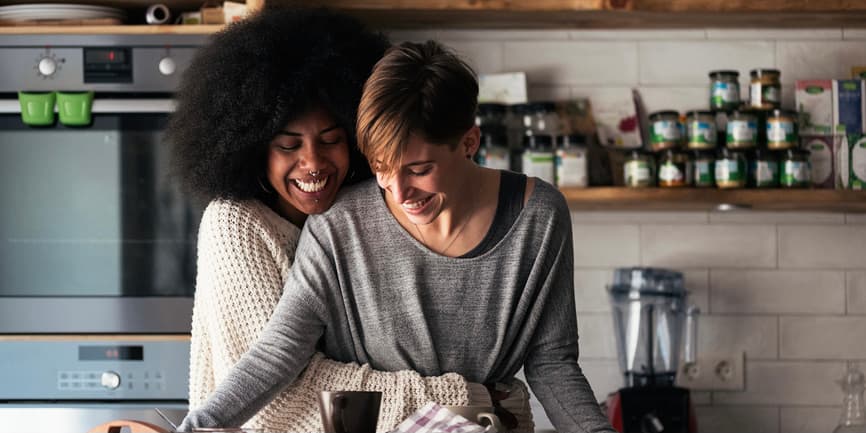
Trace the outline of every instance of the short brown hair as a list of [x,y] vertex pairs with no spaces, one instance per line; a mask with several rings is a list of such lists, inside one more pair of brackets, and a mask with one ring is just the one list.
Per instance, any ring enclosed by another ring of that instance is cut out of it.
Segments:
[[365,84],[359,108],[357,131],[358,146],[376,172],[391,173],[400,166],[405,148],[411,135],[415,135],[435,144],[456,146],[459,138],[473,125],[477,105],[478,85],[474,71],[456,55],[433,40],[422,43],[407,42],[391,48],[375,66],[371,75]]

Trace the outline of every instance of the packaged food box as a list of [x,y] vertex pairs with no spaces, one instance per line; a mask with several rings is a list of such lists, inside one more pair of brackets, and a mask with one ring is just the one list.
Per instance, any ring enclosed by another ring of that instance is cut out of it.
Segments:
[[592,114],[596,124],[599,141],[605,147],[620,149],[633,149],[642,147],[643,143],[638,114],[633,95],[631,90],[623,89],[622,93],[611,99],[598,104],[592,103]]
[[838,160],[836,156],[839,149],[840,137],[835,135],[805,135],[800,138],[802,148],[810,152],[809,159],[811,170],[811,182],[813,187],[830,189],[843,187],[837,185],[838,180],[836,175],[838,166]]
[[834,130],[833,125],[833,80],[797,80],[795,86],[795,103],[800,116],[800,133],[806,135],[832,135]]
[[863,81],[858,79],[850,80],[833,80],[833,125],[844,125],[847,134],[860,134],[866,131],[863,127],[866,126],[864,103],[866,103],[866,96],[864,96],[864,90]]
[[847,137],[847,145],[842,148],[846,151],[843,159],[847,159],[848,171],[847,182],[849,189],[862,190],[866,190],[866,135],[862,134],[849,134]]
[[851,78],[856,79],[866,79],[866,66],[855,66],[853,67],[852,68],[852,73]]

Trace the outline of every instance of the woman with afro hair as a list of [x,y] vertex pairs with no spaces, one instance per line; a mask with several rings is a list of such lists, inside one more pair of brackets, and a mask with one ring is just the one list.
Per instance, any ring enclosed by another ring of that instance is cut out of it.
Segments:
[[[207,399],[245,352],[257,341],[281,297],[303,224],[309,214],[324,213],[334,202],[341,186],[371,177],[369,166],[355,145],[355,120],[363,84],[389,45],[384,37],[370,31],[353,18],[323,9],[267,8],[260,13],[217,34],[201,50],[185,74],[177,95],[178,104],[167,129],[176,165],[187,189],[209,202],[201,221],[198,238],[197,278],[192,325],[190,368],[190,408],[195,409]],[[244,426],[274,431],[319,431],[321,426],[316,397],[320,390],[375,390],[384,392],[378,429],[388,431],[428,401],[436,401],[445,405],[464,405],[490,397],[455,373],[426,378],[413,371],[378,372],[365,365],[339,363],[316,353],[299,378],[249,420]]]

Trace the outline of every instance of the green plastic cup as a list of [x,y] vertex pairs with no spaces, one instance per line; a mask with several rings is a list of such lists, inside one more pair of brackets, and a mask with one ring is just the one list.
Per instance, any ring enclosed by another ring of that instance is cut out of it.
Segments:
[[45,126],[54,124],[55,101],[56,97],[55,92],[32,92],[22,91],[18,93],[21,112],[21,116],[23,123],[31,126]]
[[57,100],[59,119],[62,124],[68,126],[83,126],[91,124],[91,113],[94,94],[91,90],[86,92],[57,92]]

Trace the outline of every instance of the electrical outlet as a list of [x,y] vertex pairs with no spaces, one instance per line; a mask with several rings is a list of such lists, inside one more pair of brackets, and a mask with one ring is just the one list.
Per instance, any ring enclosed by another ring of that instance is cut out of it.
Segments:
[[744,363],[745,354],[742,352],[732,356],[715,356],[709,355],[699,356],[696,362],[687,364],[683,362],[678,372],[676,380],[677,386],[695,390],[709,391],[714,390],[744,390]]

